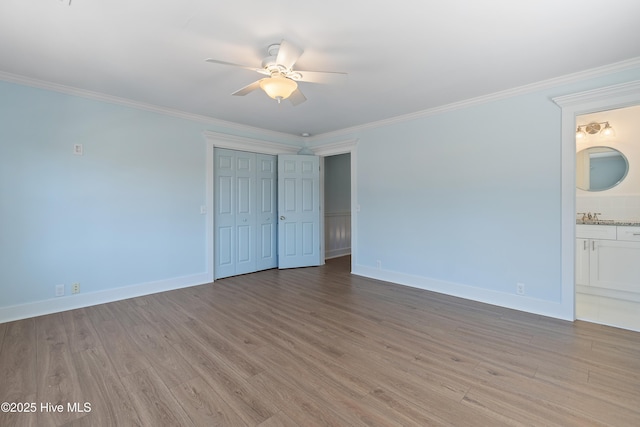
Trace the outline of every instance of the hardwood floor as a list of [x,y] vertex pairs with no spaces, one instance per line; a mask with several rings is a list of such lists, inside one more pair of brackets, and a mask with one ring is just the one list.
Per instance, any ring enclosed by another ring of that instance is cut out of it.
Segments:
[[[35,413],[0,413],[0,426],[123,426],[317,426],[539,425],[578,426],[600,425],[623,426],[640,425],[640,333],[581,322],[570,323],[350,275],[347,258],[339,258],[322,267],[280,271],[274,270],[224,279],[209,284],[0,325],[0,402],[36,403]],[[62,412],[46,412],[40,405],[63,405]],[[68,404],[91,411],[69,411]]]

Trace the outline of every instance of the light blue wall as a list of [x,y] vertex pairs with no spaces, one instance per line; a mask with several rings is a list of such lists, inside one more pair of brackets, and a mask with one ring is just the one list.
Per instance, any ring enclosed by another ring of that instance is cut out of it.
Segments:
[[[54,285],[81,282],[82,294],[202,273],[206,267],[206,224],[199,207],[205,204],[206,150],[202,130],[239,134],[212,125],[73,96],[8,83],[0,82],[0,307],[53,300]],[[378,270],[393,280],[396,273],[413,281],[432,279],[486,291],[496,296],[514,294],[516,282],[526,283],[528,299],[555,302],[560,301],[561,179],[560,111],[550,97],[640,79],[640,70],[636,69],[396,124],[337,135],[336,139],[358,138],[356,165],[357,202],[362,209],[357,215],[357,237],[354,269]],[[72,154],[75,143],[84,144],[84,157]],[[272,134],[247,133],[243,136],[274,140]]]
[[[69,295],[71,283],[80,282],[82,295],[95,292],[204,273],[206,268],[206,241],[205,216],[200,214],[200,207],[205,204],[206,167],[204,130],[222,130],[210,125],[127,107],[0,81],[0,308],[53,299],[55,285],[64,284]],[[84,156],[73,155],[73,144],[83,144]]]
[[451,284],[452,294],[473,297],[482,289],[485,299],[501,300],[500,294],[515,294],[517,282],[526,284],[526,300],[559,303],[561,298],[561,109],[552,101],[552,97],[627,81],[640,79],[640,69],[517,96],[382,127],[367,129],[341,137],[358,139],[357,176],[357,196],[361,209],[357,217],[357,264],[354,271],[382,279],[420,285],[432,279],[438,282],[438,290],[448,292],[446,283]]
[[324,169],[325,173],[325,213],[345,213],[351,211],[350,164],[350,153],[325,157],[325,165]]

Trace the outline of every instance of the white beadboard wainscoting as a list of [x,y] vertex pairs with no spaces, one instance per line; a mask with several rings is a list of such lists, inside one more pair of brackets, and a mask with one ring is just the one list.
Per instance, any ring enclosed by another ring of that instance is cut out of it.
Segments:
[[325,213],[325,258],[328,259],[351,254],[351,212],[337,212],[333,213]]

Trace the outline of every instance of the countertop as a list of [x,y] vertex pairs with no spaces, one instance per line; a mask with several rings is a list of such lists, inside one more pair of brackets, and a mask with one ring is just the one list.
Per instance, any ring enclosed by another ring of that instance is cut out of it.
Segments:
[[576,224],[583,225],[603,225],[626,226],[640,226],[640,222],[628,221],[607,220],[587,221],[583,221],[579,219],[576,220]]

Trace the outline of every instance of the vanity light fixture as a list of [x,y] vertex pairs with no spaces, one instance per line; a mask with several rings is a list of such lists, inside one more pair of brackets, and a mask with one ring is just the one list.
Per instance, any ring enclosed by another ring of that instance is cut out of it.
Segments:
[[606,138],[610,138],[615,136],[615,132],[608,122],[592,122],[588,124],[578,125],[576,132],[576,140],[580,141],[587,137],[587,133],[591,135],[598,133],[602,136]]

